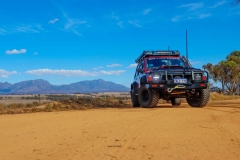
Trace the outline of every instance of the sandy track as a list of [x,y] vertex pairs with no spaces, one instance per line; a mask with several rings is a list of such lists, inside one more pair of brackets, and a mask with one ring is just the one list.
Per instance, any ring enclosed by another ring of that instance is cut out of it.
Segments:
[[99,109],[80,111],[75,111],[10,115],[0,115],[0,124],[0,154],[1,160],[50,159],[62,160],[77,159],[110,159],[114,160],[139,159],[149,159],[153,160],[166,159],[209,159],[216,160],[223,159],[236,160],[240,159],[240,100],[235,100],[210,103],[207,107],[201,109],[189,107],[185,104],[178,108],[174,108],[169,105],[162,105],[157,108],[151,109],[136,108],[122,109]]

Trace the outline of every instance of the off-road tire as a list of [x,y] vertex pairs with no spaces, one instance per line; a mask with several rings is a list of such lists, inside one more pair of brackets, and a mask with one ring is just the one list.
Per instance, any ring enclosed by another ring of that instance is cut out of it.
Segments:
[[196,107],[201,108],[206,106],[209,101],[210,97],[210,93],[209,89],[203,89],[198,91],[199,95],[199,96],[194,99],[190,99],[188,98],[186,99],[188,104],[192,107]]
[[182,98],[172,98],[171,101],[172,106],[180,106],[181,104]]
[[132,106],[135,107],[140,107],[139,101],[138,100],[138,96],[133,93],[135,92],[132,91],[130,92],[131,96]]
[[145,87],[146,86],[141,86],[138,92],[138,100],[140,104],[140,106],[142,106],[144,108],[154,108],[157,104],[159,100],[159,93],[157,91],[153,90],[151,90]]

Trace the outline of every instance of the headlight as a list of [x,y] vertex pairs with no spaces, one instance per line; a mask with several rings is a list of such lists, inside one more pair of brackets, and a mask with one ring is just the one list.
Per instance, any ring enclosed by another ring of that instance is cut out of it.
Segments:
[[160,75],[158,74],[153,74],[152,78],[153,76],[153,81],[158,81],[160,79]]
[[194,80],[202,80],[202,74],[194,74]]
[[155,81],[155,83],[159,82],[160,78],[160,74],[154,73],[150,74],[147,76],[147,81],[150,82],[154,83]]

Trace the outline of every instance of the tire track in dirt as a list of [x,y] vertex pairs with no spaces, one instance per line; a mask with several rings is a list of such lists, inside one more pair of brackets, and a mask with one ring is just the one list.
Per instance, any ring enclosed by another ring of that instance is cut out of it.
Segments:
[[[141,137],[143,133],[144,128],[153,128],[152,127],[154,123],[153,123],[157,116],[158,117],[162,115],[160,114],[164,114],[164,111],[160,113],[156,113],[156,110],[150,109],[151,110],[146,110],[146,112],[151,112],[151,114],[149,116],[147,113],[147,116],[138,118],[131,121],[129,127],[125,132],[130,132],[122,137],[122,140],[123,138],[125,143],[124,143],[122,148],[120,149],[116,155],[116,158],[119,159],[123,159],[125,158],[124,155],[126,152],[126,150],[136,151],[137,150],[143,150],[143,148],[147,146],[143,145],[136,145],[136,141],[137,142],[141,141]],[[149,132],[147,133],[151,133],[153,132],[151,129],[147,131]],[[143,157],[143,156],[144,155],[140,156]],[[149,158],[151,158],[150,156]],[[147,153],[146,154],[147,156]]]

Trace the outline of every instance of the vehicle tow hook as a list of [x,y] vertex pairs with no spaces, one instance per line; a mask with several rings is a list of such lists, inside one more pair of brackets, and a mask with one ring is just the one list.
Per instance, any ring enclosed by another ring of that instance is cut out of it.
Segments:
[[168,87],[167,92],[170,93],[175,89],[180,88],[185,88],[187,86],[182,85],[178,85],[173,88],[169,88]]
[[175,89],[173,88],[168,88],[167,91],[169,93],[170,93]]

